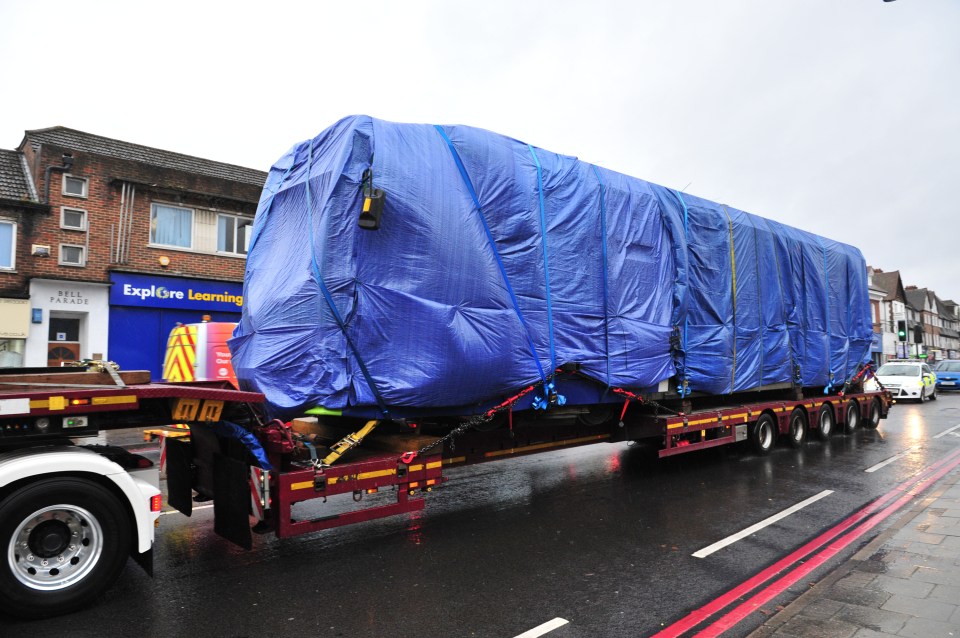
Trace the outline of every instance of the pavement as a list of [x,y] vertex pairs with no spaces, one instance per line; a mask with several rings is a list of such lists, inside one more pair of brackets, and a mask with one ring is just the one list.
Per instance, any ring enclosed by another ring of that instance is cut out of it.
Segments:
[[749,638],[786,637],[811,638],[960,637],[960,470],[955,470],[935,484],[930,492],[871,542],[793,602],[767,620]]

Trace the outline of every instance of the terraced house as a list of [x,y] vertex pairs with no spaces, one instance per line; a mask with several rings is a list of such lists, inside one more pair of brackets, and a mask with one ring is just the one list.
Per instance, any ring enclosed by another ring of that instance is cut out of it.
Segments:
[[19,148],[0,152],[0,366],[46,366],[84,358],[109,358],[125,369],[149,369],[159,378],[167,333],[179,322],[197,322],[205,314],[216,320],[230,321],[239,319],[247,242],[266,172],[134,144],[62,127],[26,131]]

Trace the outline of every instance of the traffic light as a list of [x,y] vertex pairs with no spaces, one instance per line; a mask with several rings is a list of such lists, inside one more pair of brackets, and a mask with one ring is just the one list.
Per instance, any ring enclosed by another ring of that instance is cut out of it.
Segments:
[[914,343],[920,344],[923,343],[923,326],[917,323],[914,327]]
[[897,325],[897,333],[899,341],[904,342],[907,340],[906,327],[906,320],[898,320]]

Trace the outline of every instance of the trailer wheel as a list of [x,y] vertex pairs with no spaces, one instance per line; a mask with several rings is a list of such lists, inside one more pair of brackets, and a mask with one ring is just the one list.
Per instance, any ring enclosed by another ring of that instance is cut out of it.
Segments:
[[801,408],[795,408],[790,417],[789,426],[788,441],[791,447],[796,448],[802,447],[805,442],[807,437],[808,426],[807,415]]
[[867,419],[863,423],[864,428],[871,429],[876,429],[880,423],[881,417],[881,407],[879,399],[875,398],[871,401]]
[[818,435],[821,440],[827,440],[833,432],[835,421],[833,411],[830,405],[825,404],[820,407],[817,419],[818,421]]
[[764,455],[769,454],[773,447],[776,439],[776,425],[772,417],[768,414],[763,414],[752,427],[751,434],[751,441],[755,451],[760,455]]
[[860,423],[860,408],[859,403],[855,400],[851,400],[847,405],[845,416],[845,422],[843,428],[844,433],[848,435],[853,434]]
[[47,478],[14,492],[0,503],[0,548],[3,558],[0,568],[0,607],[13,615],[24,618],[39,618],[71,612],[91,603],[118,577],[125,564],[131,541],[130,522],[122,505],[110,491],[94,482],[77,478]]

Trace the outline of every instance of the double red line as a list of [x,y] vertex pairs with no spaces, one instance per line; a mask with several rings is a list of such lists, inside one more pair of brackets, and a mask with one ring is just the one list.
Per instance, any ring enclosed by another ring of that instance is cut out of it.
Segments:
[[[750,614],[769,602],[806,576],[912,500],[920,493],[960,464],[960,450],[957,450],[869,504],[787,556],[673,624],[654,634],[654,638],[668,638],[680,636],[705,622],[738,600],[778,575],[778,578],[694,635],[699,638],[709,638],[717,636],[736,625]],[[806,556],[810,556],[804,563],[798,564]]]

